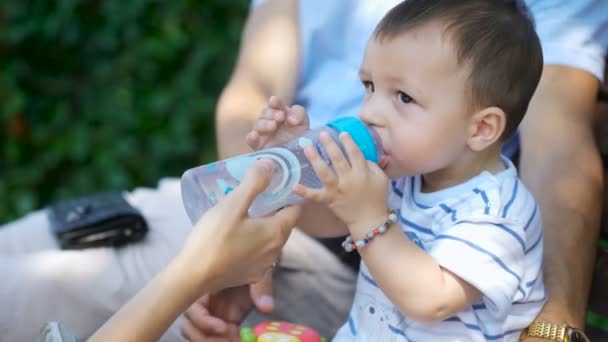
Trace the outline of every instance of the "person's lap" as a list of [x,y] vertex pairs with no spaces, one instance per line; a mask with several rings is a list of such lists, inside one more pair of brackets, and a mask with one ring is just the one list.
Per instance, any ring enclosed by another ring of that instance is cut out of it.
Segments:
[[0,336],[11,341],[33,341],[45,322],[51,320],[60,321],[82,338],[89,335],[123,305],[163,267],[181,246],[191,227],[181,205],[178,182],[174,180],[161,182],[158,189],[139,189],[127,195],[128,200],[142,211],[150,228],[148,235],[142,242],[119,248],[96,248],[74,251],[61,251],[50,233],[45,211],[38,211],[0,228],[0,306]]
[[[182,207],[178,180],[167,180],[160,183],[158,189],[139,189],[127,195],[128,201],[142,211],[151,230],[142,242],[119,248],[98,248],[75,251],[61,251],[49,230],[45,211],[34,212],[21,219],[0,227],[0,286],[0,336],[11,341],[33,341],[46,321],[61,321],[78,336],[85,337],[89,335],[123,305],[165,265],[182,245],[192,227]],[[356,274],[319,243],[301,232],[295,231],[287,244],[275,273],[275,289],[277,305],[273,318],[310,325],[326,336],[331,336],[344,321],[352,300]],[[163,338],[164,341],[184,340],[180,334],[181,321],[177,320]],[[252,312],[243,324],[247,326],[272,317]]]

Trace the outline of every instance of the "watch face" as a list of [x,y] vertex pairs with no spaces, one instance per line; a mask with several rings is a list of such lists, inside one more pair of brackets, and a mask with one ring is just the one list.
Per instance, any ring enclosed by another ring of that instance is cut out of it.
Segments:
[[569,334],[569,338],[568,341],[573,342],[590,342],[590,341],[585,334],[581,331],[577,329],[572,329]]

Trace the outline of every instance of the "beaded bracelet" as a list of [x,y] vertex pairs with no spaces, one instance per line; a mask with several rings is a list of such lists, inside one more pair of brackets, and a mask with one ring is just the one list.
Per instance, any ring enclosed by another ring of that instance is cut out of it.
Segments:
[[377,235],[385,233],[397,220],[397,216],[394,210],[389,210],[387,220],[381,225],[371,231],[367,233],[364,239],[354,242],[349,234],[346,238],[342,243],[343,249],[347,252],[351,252],[355,250],[363,248],[365,246]]

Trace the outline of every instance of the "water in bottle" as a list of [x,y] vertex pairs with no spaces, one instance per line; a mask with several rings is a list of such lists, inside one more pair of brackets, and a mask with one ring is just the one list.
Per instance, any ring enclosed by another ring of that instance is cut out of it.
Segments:
[[193,224],[209,209],[240,184],[248,168],[258,159],[268,159],[274,162],[273,174],[269,185],[254,201],[249,209],[249,215],[253,217],[267,214],[283,207],[300,202],[302,198],[292,192],[293,185],[300,184],[312,188],[322,188],[322,184],[304,153],[304,148],[310,145],[314,145],[323,159],[330,165],[329,159],[319,140],[320,132],[328,132],[343,150],[338,138],[339,133],[348,131],[366,159],[377,163],[382,155],[382,148],[380,139],[374,130],[369,128],[361,121],[353,117],[338,119],[318,128],[309,130],[283,144],[187,170],[181,178],[181,189],[183,204],[188,215]]

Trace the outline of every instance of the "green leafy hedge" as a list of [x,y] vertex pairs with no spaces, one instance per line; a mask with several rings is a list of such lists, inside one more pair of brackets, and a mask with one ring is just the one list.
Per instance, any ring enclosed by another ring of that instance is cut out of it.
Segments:
[[248,10],[248,0],[200,0],[1,0],[0,6],[0,112],[2,125],[0,155],[0,222],[5,222],[56,200],[104,189],[130,189],[137,186],[154,186],[161,176],[178,176],[189,167],[215,159],[213,115],[216,98],[228,78],[236,56],[241,29]]

